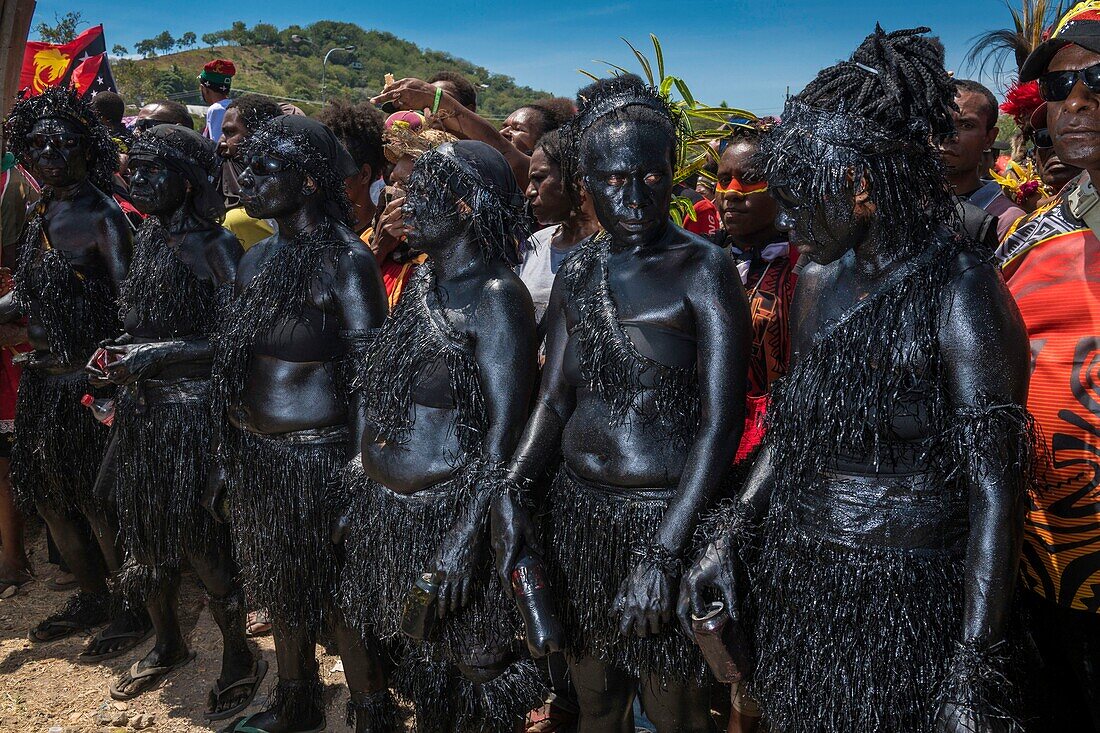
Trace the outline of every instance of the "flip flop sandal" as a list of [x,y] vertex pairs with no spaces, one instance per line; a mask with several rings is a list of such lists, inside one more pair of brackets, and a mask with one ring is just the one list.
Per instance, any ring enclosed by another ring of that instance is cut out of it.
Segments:
[[234,689],[247,686],[251,687],[248,697],[235,707],[219,712],[212,712],[208,709],[204,714],[204,718],[209,721],[218,721],[230,718],[247,708],[253,701],[260,685],[266,676],[268,669],[268,663],[262,658],[255,661],[251,676],[243,678],[232,683],[223,688],[216,679],[210,694],[208,708],[213,708],[226,694]]
[[271,634],[273,626],[269,616],[265,610],[253,611],[248,614],[246,628],[245,632],[247,637],[254,638],[265,636]]
[[[116,701],[129,701],[158,686],[166,679],[169,674],[191,662],[197,654],[192,651],[185,658],[174,664],[165,666],[149,667],[141,670],[136,661],[127,672],[110,686],[110,696]],[[137,683],[136,688],[128,692],[124,692],[120,689],[124,683],[129,688],[133,683]]]
[[[253,726],[248,722],[261,713],[255,713],[239,719],[226,728],[222,729],[221,733],[270,733],[264,729]],[[326,726],[324,722],[318,727],[313,728],[306,730],[296,731],[293,733],[323,733]]]
[[89,654],[83,651],[77,657],[78,663],[90,664],[112,659],[123,655],[137,647],[152,636],[154,631],[151,626],[147,629],[109,634],[102,633],[97,635],[89,642],[89,646],[96,645],[117,640],[133,640],[120,648],[97,654]]

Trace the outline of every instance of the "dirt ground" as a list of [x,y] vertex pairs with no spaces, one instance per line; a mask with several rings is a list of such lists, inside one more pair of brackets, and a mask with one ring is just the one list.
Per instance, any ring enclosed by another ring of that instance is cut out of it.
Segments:
[[[178,733],[219,730],[202,719],[208,689],[219,673],[220,637],[205,604],[205,598],[193,576],[185,576],[181,589],[181,614],[188,641],[198,657],[168,679],[163,686],[127,703],[114,703],[108,693],[109,684],[150,649],[152,639],[126,655],[97,665],[82,665],[74,661],[88,638],[82,635],[44,645],[32,644],[26,639],[29,628],[62,605],[68,594],[51,590],[45,585],[56,569],[47,563],[44,534],[40,528],[29,528],[29,548],[38,579],[24,586],[14,598],[0,600],[0,733],[45,733],[56,726],[66,733],[126,733],[137,730]],[[347,693],[342,672],[333,672],[337,659],[318,648],[328,710],[328,731],[343,733],[350,730],[343,721]],[[248,713],[261,709],[275,677],[275,658],[270,636],[256,641],[270,665],[268,676]]]

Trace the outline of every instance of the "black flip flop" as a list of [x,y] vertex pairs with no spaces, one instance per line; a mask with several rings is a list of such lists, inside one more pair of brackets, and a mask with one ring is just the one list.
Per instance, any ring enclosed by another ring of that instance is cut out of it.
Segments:
[[108,642],[116,640],[129,639],[133,641],[121,648],[98,654],[88,654],[83,651],[77,656],[77,662],[85,664],[92,664],[122,656],[135,648],[151,637],[155,631],[151,626],[145,629],[108,634],[102,633],[97,635],[89,642],[89,646],[103,642]]
[[[135,662],[127,672],[110,686],[110,696],[116,701],[129,701],[158,686],[165,680],[168,675],[189,663],[195,658],[196,653],[192,651],[180,661],[170,665],[139,669],[139,663]],[[128,680],[127,686],[133,683],[139,683],[135,692],[123,692],[119,689],[124,680]]]
[[[208,709],[204,714],[204,718],[209,721],[218,721],[230,718],[244,710],[253,702],[258,690],[268,671],[268,663],[260,657],[254,664],[251,676],[240,679],[222,688],[216,680],[208,698],[208,703],[217,703],[228,692],[236,688],[247,686],[251,686],[251,691],[248,697],[241,703],[234,707],[221,712],[212,712]],[[208,708],[214,705],[208,704]]]

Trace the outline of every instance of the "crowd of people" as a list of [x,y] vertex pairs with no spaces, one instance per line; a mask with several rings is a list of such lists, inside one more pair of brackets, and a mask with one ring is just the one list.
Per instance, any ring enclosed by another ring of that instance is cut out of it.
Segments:
[[[708,165],[690,180],[675,175],[688,130],[680,108],[627,72],[515,110],[499,129],[477,113],[476,87],[456,73],[388,81],[371,103],[330,102],[314,117],[259,94],[232,95],[233,62],[215,59],[198,76],[208,111],[200,134],[186,108],[167,99],[145,105],[127,125],[121,97],[56,87],[18,100],[5,125],[0,415],[5,458],[0,463],[0,595],[14,597],[33,574],[23,546],[23,518],[37,514],[77,592],[28,634],[36,645],[94,631],[79,660],[94,664],[154,643],[109,689],[116,701],[138,698],[195,658],[176,615],[181,570],[194,571],[222,637],[221,665],[203,713],[212,726],[238,733],[306,733],[326,726],[316,644],[336,645],[350,692],[348,721],[358,733],[399,732],[411,716],[422,733],[633,732],[638,709],[659,733],[1100,731],[1100,399],[1094,363],[1099,344],[1100,206],[1100,1],[1072,7],[1028,52],[1003,106],[985,86],[947,72],[942,44],[925,28],[872,32],[846,60],[824,69],[773,118],[730,117],[711,144]],[[248,637],[269,627],[275,640],[276,679],[264,709],[245,715],[270,670]],[[1001,109],[1020,126],[1010,157],[994,155]],[[669,218],[679,197],[692,212],[680,225]]]

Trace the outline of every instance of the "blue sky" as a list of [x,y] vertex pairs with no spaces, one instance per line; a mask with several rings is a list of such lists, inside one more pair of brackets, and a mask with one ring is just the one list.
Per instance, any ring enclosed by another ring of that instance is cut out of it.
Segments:
[[1010,15],[1002,0],[896,0],[792,0],[788,2],[729,0],[691,0],[684,2],[645,0],[514,0],[510,2],[362,2],[338,0],[317,4],[300,0],[151,0],[87,0],[75,6],[70,0],[38,0],[35,22],[78,7],[91,23],[104,23],[108,48],[117,42],[128,46],[167,29],[175,35],[191,30],[199,35],[226,27],[235,20],[272,23],[280,27],[323,19],[347,21],[391,32],[425,47],[451,52],[530,86],[569,96],[585,82],[575,69],[599,69],[593,59],[604,59],[632,69],[637,65],[619,36],[647,46],[650,31],[661,39],[669,72],[685,77],[696,97],[710,103],[726,102],[764,114],[779,112],[787,88],[796,93],[820,68],[847,56],[878,20],[887,30],[926,24],[943,39],[948,52],[948,66],[968,76],[960,67],[971,38],[982,31],[1010,25]]

